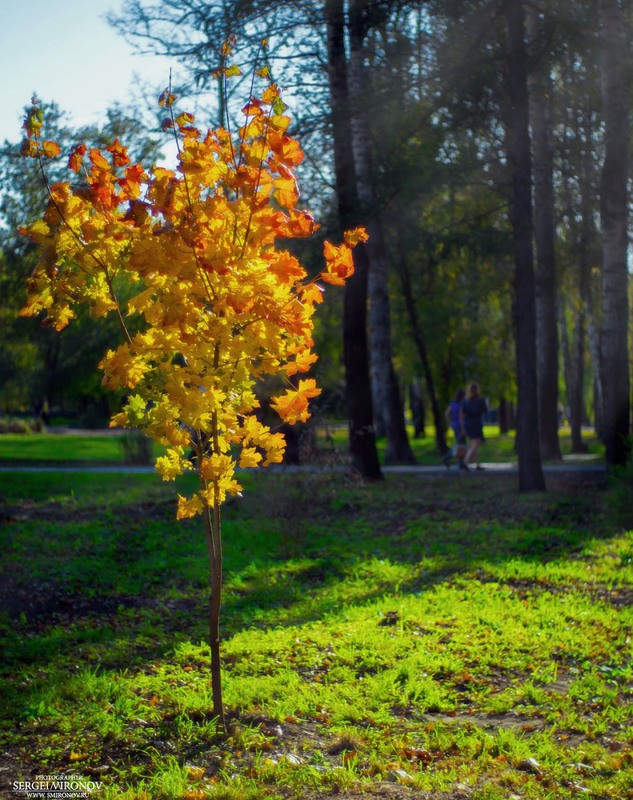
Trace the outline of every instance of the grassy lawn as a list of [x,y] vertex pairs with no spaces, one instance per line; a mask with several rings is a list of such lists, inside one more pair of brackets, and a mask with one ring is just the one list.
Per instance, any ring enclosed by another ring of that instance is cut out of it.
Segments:
[[[486,462],[517,462],[517,457],[514,444],[514,433],[500,434],[498,426],[484,426],[485,441],[480,449],[481,461]],[[422,465],[434,466],[441,462],[436,452],[434,426],[426,425],[425,437],[413,438],[413,428],[408,429],[411,446],[418,462]],[[347,453],[347,428],[345,422],[319,428],[317,441],[321,446],[334,448],[341,453]],[[583,441],[587,448],[587,455],[597,460],[603,458],[604,449],[592,429],[584,433]],[[562,428],[558,434],[563,457],[571,458],[571,434],[569,428]],[[386,441],[382,438],[377,444],[380,459],[384,460]],[[450,434],[448,441],[449,446],[455,444]]]
[[343,476],[263,474],[249,476],[243,497],[230,503],[225,510],[224,692],[232,727],[229,739],[219,740],[212,717],[206,627],[207,580],[204,536],[198,522],[175,523],[174,487],[150,476],[83,475],[19,474],[1,476],[3,573],[3,698],[0,726],[0,796],[11,796],[10,782],[43,774],[73,774],[103,785],[96,796],[108,800],[239,800],[391,797],[478,800],[626,797],[633,779],[632,734],[633,536],[616,510],[627,511],[628,486],[607,489],[582,475],[549,480],[547,495],[519,495],[512,476],[391,477],[378,485],[363,485]]
[[90,434],[79,435],[73,434],[41,433],[32,435],[9,434],[0,434],[0,461],[69,461],[73,462],[90,461],[97,461],[121,463],[124,459],[122,436]]
[[[82,431],[63,433],[46,432],[27,435],[19,434],[0,434],[0,462],[14,463],[27,462],[55,462],[120,464],[125,463],[152,463],[153,459],[164,452],[164,448],[152,442],[137,431],[118,432],[106,430],[101,432],[90,433]],[[142,457],[145,453],[149,454],[147,458]]]
[[[95,434],[58,434],[50,432],[30,435],[10,434],[0,434],[0,461],[97,461],[113,463],[120,463],[124,461],[123,441],[126,434],[103,435]],[[482,460],[492,462],[516,462],[513,434],[500,434],[498,427],[488,426],[485,430],[486,440],[480,451]],[[344,423],[317,427],[317,446],[326,452],[345,460],[347,450],[347,429]],[[438,465],[440,460],[435,451],[434,429],[428,425],[426,436],[414,440],[410,431],[412,448],[419,463],[423,465]],[[592,431],[587,433],[585,441],[590,455],[598,459],[602,457],[603,449]],[[560,433],[561,448],[564,455],[569,455],[571,450],[570,430],[563,428]],[[379,440],[378,447],[380,459],[384,458],[385,440]],[[161,450],[158,446],[153,446],[154,455],[160,454]]]

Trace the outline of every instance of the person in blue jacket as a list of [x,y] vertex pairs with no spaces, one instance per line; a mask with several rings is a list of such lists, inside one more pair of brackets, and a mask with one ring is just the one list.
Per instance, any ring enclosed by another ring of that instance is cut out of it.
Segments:
[[461,403],[460,418],[461,432],[469,439],[469,446],[463,460],[463,466],[459,464],[462,469],[469,469],[469,463],[475,460],[477,469],[482,469],[479,458],[479,448],[484,439],[483,432],[483,417],[487,410],[486,400],[480,395],[480,388],[478,383],[474,382],[469,385],[465,398]]
[[448,468],[450,465],[451,456],[455,456],[458,460],[458,464],[462,469],[463,460],[466,453],[466,440],[462,431],[462,427],[460,418],[462,402],[466,394],[464,390],[460,388],[456,393],[454,397],[445,410],[445,417],[449,426],[453,432],[455,441],[454,446],[444,455],[444,462]]

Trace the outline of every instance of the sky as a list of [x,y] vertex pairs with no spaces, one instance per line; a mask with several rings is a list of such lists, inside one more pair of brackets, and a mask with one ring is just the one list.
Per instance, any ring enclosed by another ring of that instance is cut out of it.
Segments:
[[68,116],[67,121],[74,126],[103,121],[105,110],[117,101],[125,105],[127,100],[135,96],[134,88],[145,82],[163,88],[168,84],[170,66],[176,69],[166,58],[139,55],[104,19],[108,11],[119,12],[123,0],[0,0],[0,141],[20,142],[24,106],[28,105],[34,92],[40,100],[47,102],[55,101]]

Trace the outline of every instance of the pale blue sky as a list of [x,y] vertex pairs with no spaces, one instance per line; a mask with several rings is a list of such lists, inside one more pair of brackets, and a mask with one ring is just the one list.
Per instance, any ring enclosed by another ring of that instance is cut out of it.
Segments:
[[135,88],[148,81],[162,89],[168,83],[170,66],[176,67],[163,58],[135,55],[131,46],[107,24],[104,18],[108,11],[118,11],[122,0],[0,0],[0,140],[19,141],[21,137],[22,108],[29,103],[34,91],[42,101],[55,101],[69,116],[69,123],[78,125],[100,121],[105,110],[117,100],[124,101],[135,96]]

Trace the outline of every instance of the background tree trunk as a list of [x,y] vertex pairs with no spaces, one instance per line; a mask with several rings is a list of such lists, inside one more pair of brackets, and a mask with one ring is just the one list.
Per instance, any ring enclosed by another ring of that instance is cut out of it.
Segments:
[[365,224],[370,240],[361,247],[366,251],[369,261],[368,283],[370,330],[370,356],[374,381],[374,395],[384,426],[387,441],[385,463],[417,463],[407,436],[399,387],[392,359],[391,329],[388,286],[388,260],[380,215],[373,185],[373,168],[368,121],[364,110],[366,98],[364,55],[364,43],[367,30],[365,20],[366,0],[351,0],[349,15],[350,56],[349,61],[349,87],[352,110],[351,131],[359,200],[366,220]]
[[515,264],[514,301],[518,398],[517,421],[517,447],[519,462],[519,487],[521,491],[541,491],[545,489],[538,435],[539,427],[536,358],[535,285],[532,244],[531,159],[529,131],[528,97],[524,10],[520,0],[505,0],[504,11],[508,36],[507,74],[510,109],[508,121],[508,152],[512,173],[512,200],[511,215]]
[[405,256],[404,248],[402,248],[399,257],[399,274],[406,308],[411,330],[423,371],[435,429],[436,451],[443,456],[449,449],[446,441],[445,420],[438,402],[434,381],[424,335],[419,322],[408,269]]
[[[541,456],[546,459],[561,460],[561,451],[558,436],[558,338],[556,300],[555,221],[551,135],[551,108],[553,88],[547,72],[548,63],[537,67],[530,79],[530,110],[533,142],[534,204],[534,228],[536,251],[536,342]],[[531,27],[534,36],[537,26],[534,18],[537,13],[531,12]]]
[[[582,439],[582,427],[586,419],[585,396],[584,388],[585,380],[585,360],[586,356],[589,320],[592,309],[592,296],[591,273],[592,263],[599,263],[600,244],[594,218],[595,183],[594,178],[594,160],[591,145],[594,137],[591,111],[585,110],[576,122],[576,135],[584,144],[579,177],[580,187],[580,232],[577,250],[578,298],[574,308],[572,338],[570,345],[570,363],[567,395],[571,430],[571,449],[573,453],[587,452]],[[599,369],[599,351],[594,327],[590,338],[596,340],[592,346],[597,359],[594,363],[596,373]],[[595,411],[596,417],[602,418],[602,404],[599,400]]]
[[[382,477],[377,453],[373,419],[372,395],[369,368],[367,329],[367,277],[368,271],[367,252],[356,246],[354,253],[355,273],[346,283],[344,293],[343,339],[349,435],[349,448],[352,467],[367,479],[378,479]],[[358,199],[352,147],[349,94],[347,80],[347,60],[345,48],[345,25],[343,0],[326,0],[325,9],[327,28],[328,75],[331,98],[336,191],[341,228],[353,227],[358,221]]]
[[420,380],[416,378],[411,381],[409,388],[409,400],[414,431],[414,438],[422,438],[426,435],[425,430],[425,412],[426,412],[423,392]]
[[602,292],[603,308],[601,338],[601,377],[603,401],[602,433],[607,465],[623,465],[628,460],[630,423],[628,358],[628,274],[627,270],[628,166],[629,161],[628,144],[629,133],[628,84],[627,77],[630,54],[630,29],[621,4],[616,0],[599,0],[600,30],[602,53],[602,99],[605,130],[605,152],[601,178],[600,206],[602,229],[603,262],[602,267]]

